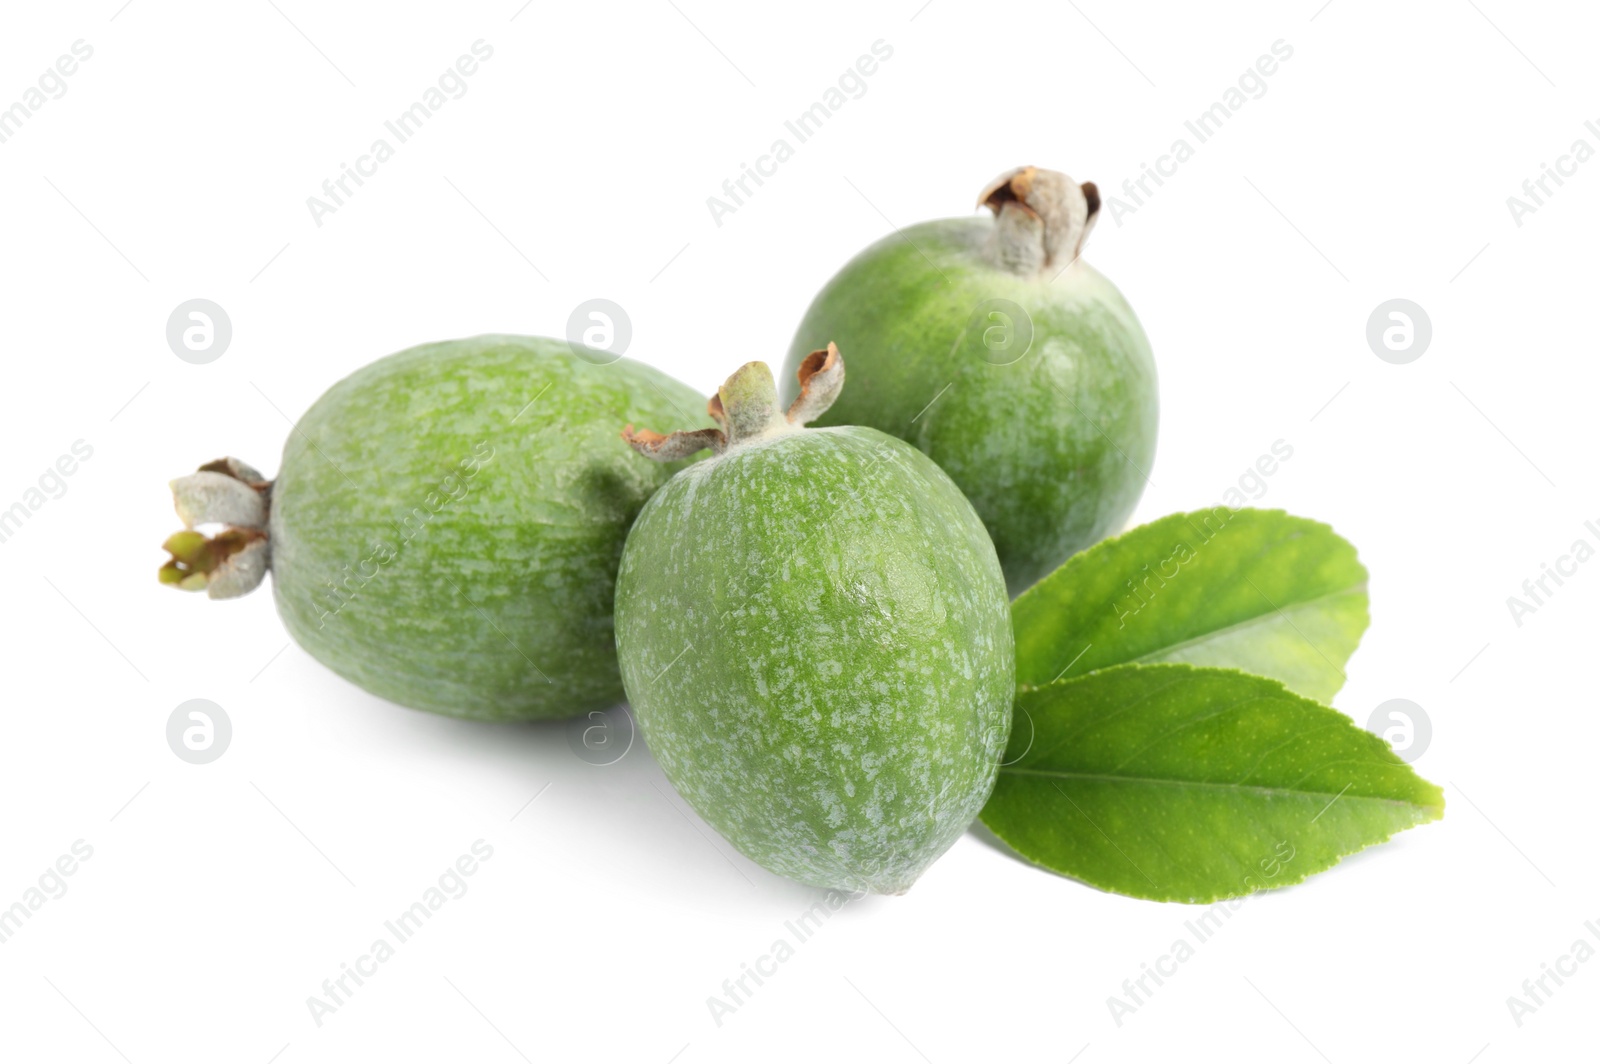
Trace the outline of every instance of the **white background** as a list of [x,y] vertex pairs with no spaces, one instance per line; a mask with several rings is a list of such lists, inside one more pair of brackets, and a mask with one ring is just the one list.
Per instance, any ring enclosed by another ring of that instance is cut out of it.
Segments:
[[[78,838],[94,854],[0,951],[0,1057],[98,1062],[411,1060],[701,1062],[747,1060],[1216,1060],[1496,1062],[1592,1056],[1600,963],[1588,963],[1518,1028],[1505,1001],[1600,919],[1593,811],[1598,724],[1592,671],[1600,562],[1588,563],[1519,628],[1505,602],[1596,523],[1594,304],[1600,160],[1586,164],[1519,226],[1505,203],[1600,118],[1592,10],[1491,0],[1207,5],[864,3],[368,4],[99,0],[0,13],[0,107],[12,103],[79,38],[95,54],[0,150],[0,305],[4,318],[0,509],[16,501],[79,438],[94,454],[0,551],[5,659],[0,906],[16,901]],[[560,336],[579,301],[605,296],[631,314],[637,356],[706,391],[747,358],[778,362],[811,295],[851,253],[904,223],[965,213],[988,178],[1022,162],[1060,168],[1114,195],[1281,38],[1294,55],[1145,205],[1097,228],[1086,256],[1120,285],[1146,324],[1161,369],[1162,442],[1138,519],[1211,504],[1280,438],[1295,448],[1258,503],[1325,520],[1357,544],[1372,573],[1372,624],[1336,704],[1361,722],[1391,697],[1421,704],[1434,732],[1417,769],[1446,788],[1447,816],[1291,889],[1250,901],[1120,1027],[1105,1001],[1182,936],[1195,910],[1119,898],[1034,870],[970,833],[904,897],[852,901],[720,1027],[705,1003],[820,896],[746,862],[686,811],[641,744],[609,768],[576,758],[563,724],[495,728],[402,710],[348,686],[289,643],[267,594],[223,604],[158,588],[159,542],[175,527],[166,480],[224,453],[274,471],[290,423],[331,383],[374,358],[423,341],[494,331]],[[319,228],[305,203],[481,37],[495,53],[424,129]],[[319,1027],[305,1004],[479,838],[494,856],[412,941]],[[894,57],[737,212],[716,225],[704,203],[881,38]],[[1396,296],[1417,301],[1434,323],[1431,348],[1408,366],[1379,361],[1363,335],[1372,308]],[[208,366],[180,362],[164,339],[172,308],[202,296],[231,315],[233,344]],[[194,767],[167,748],[167,716],[196,696],[224,706],[235,733],[220,761]]]

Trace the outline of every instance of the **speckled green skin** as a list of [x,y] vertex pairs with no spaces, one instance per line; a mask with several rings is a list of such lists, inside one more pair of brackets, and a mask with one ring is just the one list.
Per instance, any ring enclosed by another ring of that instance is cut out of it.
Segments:
[[646,505],[628,540],[617,584],[617,633],[624,683],[646,742],[678,792],[740,851],[769,870],[811,885],[853,891],[902,892],[959,837],[988,798],[1008,733],[1014,689],[1014,650],[1003,578],[982,522],[949,478],[921,453],[873,429],[800,429],[746,443],[682,471]]
[[619,702],[623,696],[614,647],[611,595],[627,529],[647,498],[678,469],[641,461],[618,436],[625,423],[683,423],[705,407],[701,396],[663,374],[627,359],[600,366],[576,357],[564,341],[507,336],[486,336],[413,348],[372,363],[335,385],[312,406],[290,435],[273,489],[270,522],[274,594],[294,640],[325,665],[374,694],[406,706],[461,717],[504,720],[571,716]]
[[[849,364],[850,384],[818,425],[866,424],[906,440],[934,459],[966,493],[990,531],[1012,596],[1028,588],[1072,554],[1122,528],[1139,499],[1155,452],[1158,412],[1156,372],[1146,336],[1117,288],[1081,260],[1052,281],[1053,269],[1036,278],[1018,276],[993,265],[985,247],[993,223],[975,218],[923,223],[874,244],[848,263],[817,295],[796,334],[783,374],[785,403],[795,396],[794,371],[807,353],[834,341]],[[975,308],[988,299],[1008,299],[1025,310],[1034,326],[1031,349],[1012,364],[996,365],[981,336],[991,321],[973,319]]]

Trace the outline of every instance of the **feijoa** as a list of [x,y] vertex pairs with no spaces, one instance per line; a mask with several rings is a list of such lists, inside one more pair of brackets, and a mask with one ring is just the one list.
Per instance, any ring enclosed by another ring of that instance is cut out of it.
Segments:
[[627,539],[617,584],[616,627],[624,685],[648,746],[681,796],[745,855],[774,872],[820,888],[901,893],[961,835],[989,795],[1010,727],[1015,654],[1003,576],[984,526],[954,483],[923,453],[871,427],[803,428],[825,409],[843,382],[844,365],[831,345],[800,364],[798,399],[784,413],[768,366],[753,361],[734,373],[710,404],[720,428],[669,434],[630,430],[626,438],[645,455],[671,461],[709,446],[714,456],[680,471],[646,504]]
[[[171,537],[161,582],[223,598],[246,594],[271,570],[278,609],[293,638],[321,663],[374,694],[413,708],[477,719],[528,719],[578,715],[622,700],[612,624],[613,584],[627,530],[645,501],[674,471],[640,461],[616,435],[626,420],[686,418],[701,404],[696,392],[654,369],[550,339],[482,336],[415,347],[372,363],[331,387],[303,416],[288,437],[278,477],[270,482],[246,464],[226,458],[172,483],[186,531]],[[224,527],[215,537],[193,530],[200,525]]]
[[1077,184],[1062,173],[1027,167],[1000,176],[979,197],[996,217],[941,220],[910,226],[860,252],[816,295],[793,340],[787,364],[791,372],[816,346],[833,339],[850,353],[852,386],[820,423],[869,425],[910,442],[935,460],[967,494],[992,535],[1012,596],[1026,589],[1079,550],[1123,528],[1142,492],[1155,451],[1158,409],[1155,365],[1143,330],[1118,288],[1079,257],[1101,202],[1093,184]]

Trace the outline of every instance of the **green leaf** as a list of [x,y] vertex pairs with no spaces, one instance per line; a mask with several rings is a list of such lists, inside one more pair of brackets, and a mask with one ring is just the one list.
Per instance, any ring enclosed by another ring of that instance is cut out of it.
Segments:
[[1019,685],[1037,686],[1119,664],[1172,662],[1235,668],[1277,679],[1301,694],[1328,703],[1344,682],[1344,666],[1368,624],[1367,573],[1353,546],[1325,525],[1279,511],[1219,508],[1169,516],[1082,551],[1015,600],[1012,609]]
[[1403,829],[1440,818],[1444,804],[1441,789],[1421,778],[1381,740],[1336,711],[1299,696],[1274,681],[1232,670],[1166,664],[1120,667],[1022,692],[1004,765],[981,819],[993,832],[1031,862],[1109,891],[1160,901],[1207,902],[1298,882]]

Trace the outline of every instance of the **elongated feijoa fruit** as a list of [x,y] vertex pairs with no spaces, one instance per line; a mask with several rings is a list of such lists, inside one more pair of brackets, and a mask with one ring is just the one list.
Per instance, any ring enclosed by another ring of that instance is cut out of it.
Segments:
[[[673,472],[641,462],[615,434],[627,419],[687,418],[701,400],[689,388],[649,367],[546,338],[483,336],[415,347],[370,364],[330,388],[301,419],[287,439],[278,478],[271,482],[241,462],[224,458],[172,483],[185,530],[168,540],[161,582],[223,598],[246,594],[271,570],[278,608],[294,640],[328,667],[374,694],[409,707],[468,718],[506,720],[570,716],[615,704],[622,696],[611,621],[615,574],[627,530],[646,500]],[[215,537],[196,530],[200,525],[224,525]]]
[[993,538],[1012,596],[1054,571],[1068,556],[1123,528],[1142,492],[1155,451],[1158,411],[1156,370],[1143,329],[1117,287],[1079,257],[1101,203],[1096,189],[1053,171],[1027,167],[1000,176],[979,197],[996,217],[931,221],[895,233],[857,255],[817,294],[794,337],[786,364],[791,372],[821,342],[836,341],[851,354],[852,387],[820,423],[869,425],[908,441],[935,460],[969,497]]
[[1003,576],[983,524],[949,477],[915,448],[871,428],[805,429],[804,424],[825,410],[843,382],[843,364],[832,345],[801,363],[798,400],[783,413],[768,366],[750,362],[731,377],[709,404],[721,428],[661,435],[629,429],[628,442],[647,456],[670,461],[709,446],[714,456],[681,471],[647,503],[627,540],[617,584],[616,627],[624,684],[648,745],[680,794],[740,851],[769,870],[814,886],[900,894],[960,836],[988,798],[1009,731],[1014,684],[1014,648]]

